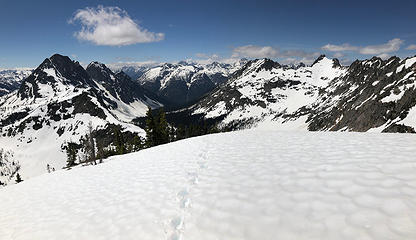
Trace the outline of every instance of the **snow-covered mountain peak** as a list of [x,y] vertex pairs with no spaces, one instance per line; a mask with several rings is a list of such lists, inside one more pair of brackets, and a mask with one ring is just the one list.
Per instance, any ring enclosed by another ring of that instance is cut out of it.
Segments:
[[275,69],[281,68],[280,64],[270,59],[265,58],[263,59],[258,59],[249,61],[240,69],[233,73],[233,74],[231,78],[234,79],[238,78],[242,76],[248,75],[253,73],[253,76],[262,71],[272,71],[270,70]]
[[[56,54],[49,58],[51,66],[46,65],[50,68],[54,68],[60,76],[68,80],[70,84],[79,85],[87,85],[92,83],[90,77],[86,72],[84,68],[80,65],[78,61],[74,61],[69,58],[68,56],[64,56],[57,54]],[[46,69],[47,67],[45,67],[41,64],[40,68]]]
[[22,83],[18,92],[18,96],[22,99],[35,99],[39,98],[50,99],[54,97],[61,97],[76,88],[86,88],[94,84],[88,74],[78,62],[72,60],[68,57],[56,54],[51,57],[44,60]]
[[313,63],[311,66],[312,67],[316,66],[323,67],[328,67],[337,68],[341,67],[341,65],[338,59],[336,58],[331,59],[327,57],[325,56],[327,55],[320,55]]
[[[149,106],[153,108],[162,106],[153,95],[148,93],[122,72],[115,74],[103,64],[95,62],[89,65],[86,71],[79,63],[64,56],[56,54],[44,60],[22,83],[19,90],[6,95],[0,98],[0,146],[7,146],[7,150],[11,150],[24,159],[20,162],[22,166],[21,173],[28,178],[44,172],[47,163],[60,169],[65,163],[64,147],[68,141],[79,143],[81,137],[86,134],[88,122],[91,122],[93,129],[105,129],[111,126],[119,126],[122,130],[137,134],[144,134],[142,129],[130,123],[133,118],[144,116]],[[30,153],[31,158],[23,157]]]

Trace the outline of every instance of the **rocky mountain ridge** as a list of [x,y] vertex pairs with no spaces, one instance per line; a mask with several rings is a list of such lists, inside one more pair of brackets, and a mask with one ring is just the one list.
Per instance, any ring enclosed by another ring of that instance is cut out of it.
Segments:
[[196,101],[220,84],[225,82],[231,74],[241,68],[248,60],[243,59],[232,64],[230,64],[215,62],[208,64],[201,64],[190,62],[182,61],[178,63],[166,63],[149,69],[142,74],[137,80],[142,87],[155,94],[162,99],[164,99],[173,106],[181,106]]
[[415,132],[416,126],[416,95],[415,88],[416,66],[416,57],[407,58],[402,60],[396,56],[386,60],[375,57],[368,60],[356,61],[347,67],[342,67],[337,59],[329,59],[321,55],[311,66],[303,66],[296,68],[281,65],[269,59],[260,59],[251,61],[229,78],[227,82],[195,104],[186,110],[195,115],[202,115],[202,119],[217,119],[221,126],[232,129],[249,128],[276,128],[285,130],[292,129],[318,131],[366,131],[389,132]]

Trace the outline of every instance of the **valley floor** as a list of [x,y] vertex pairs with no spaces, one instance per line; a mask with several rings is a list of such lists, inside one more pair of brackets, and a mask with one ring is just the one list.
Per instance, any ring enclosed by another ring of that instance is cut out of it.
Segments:
[[404,134],[343,133],[333,132],[271,132],[253,130],[211,135],[188,139],[126,155],[113,157],[101,165],[59,171],[33,178],[18,184],[0,189],[0,239],[142,239],[200,240],[209,239],[249,239],[256,240],[317,239],[321,240],[354,239],[416,239],[416,135]]

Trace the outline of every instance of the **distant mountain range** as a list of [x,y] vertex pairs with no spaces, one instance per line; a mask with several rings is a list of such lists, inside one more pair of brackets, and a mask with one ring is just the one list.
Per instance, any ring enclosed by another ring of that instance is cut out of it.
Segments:
[[159,98],[164,100],[170,106],[175,107],[184,106],[197,100],[220,84],[225,82],[231,74],[247,63],[247,59],[242,59],[232,64],[215,62],[207,64],[201,64],[187,61],[183,61],[176,63],[171,63],[153,64],[153,66],[128,66],[115,68],[115,71],[122,71],[138,82],[144,88],[156,94]]
[[[0,146],[6,151],[12,150],[9,162],[14,162],[11,156],[18,161],[21,173],[25,178],[45,173],[47,164],[57,169],[65,165],[65,147],[68,142],[79,142],[87,131],[90,122],[94,129],[102,131],[103,139],[114,133],[108,129],[118,126],[123,132],[144,135],[143,127],[135,124],[140,117],[144,117],[148,107],[155,109],[162,107],[175,110],[167,113],[168,120],[174,127],[183,124],[217,124],[219,128],[232,130],[248,128],[278,129],[283,130],[338,131],[415,132],[416,127],[416,57],[401,59],[395,57],[385,60],[375,57],[369,60],[355,61],[349,66],[341,66],[337,60],[321,56],[309,67],[302,64],[290,66],[280,64],[270,59],[242,60],[232,64],[217,63],[201,64],[187,62],[169,63],[145,67],[135,71],[131,69],[130,76],[121,69],[115,73],[102,63],[93,62],[85,69],[77,62],[65,56],[56,54],[44,60],[35,70],[8,70],[0,72],[0,125]],[[112,141],[104,139],[101,143],[111,148]]]
[[11,92],[19,88],[20,85],[22,80],[30,75],[32,71],[32,69],[14,69],[12,70],[0,70],[0,96],[2,96]]

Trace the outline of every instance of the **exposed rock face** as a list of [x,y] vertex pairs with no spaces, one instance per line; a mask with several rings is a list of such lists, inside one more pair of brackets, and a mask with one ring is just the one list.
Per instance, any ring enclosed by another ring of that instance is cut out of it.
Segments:
[[137,100],[147,101],[145,90],[141,87],[122,71],[115,74],[108,68],[104,64],[96,62],[92,62],[94,63],[89,64],[86,71],[93,79],[99,83],[110,93],[113,98],[118,98],[125,103],[131,103]]
[[373,58],[369,60],[361,61],[356,61],[350,66],[346,75],[332,82],[325,92],[322,93],[319,101],[315,103],[313,108],[312,113],[309,117],[309,130],[336,130],[347,129],[353,131],[367,131],[374,128],[388,132],[414,132],[414,128],[416,121],[412,108],[416,105],[415,78],[416,77],[415,68],[416,58],[409,58],[401,61],[397,56],[384,61],[379,58]]

